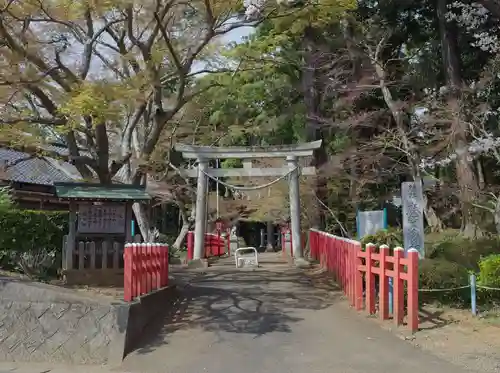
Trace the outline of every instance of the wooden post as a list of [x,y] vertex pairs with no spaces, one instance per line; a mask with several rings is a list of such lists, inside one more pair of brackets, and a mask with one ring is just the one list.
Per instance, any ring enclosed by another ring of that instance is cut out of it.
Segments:
[[355,269],[354,267],[355,275],[354,273],[355,279],[355,308],[359,311],[363,309],[364,302],[363,293],[363,280],[362,273],[360,267],[362,264],[362,259],[360,255],[362,253],[361,248],[361,244],[356,245],[355,252]]
[[389,247],[386,245],[380,245],[380,261],[379,268],[380,272],[379,285],[379,315],[382,320],[387,320],[389,317],[389,298],[388,300],[389,292],[389,285],[388,278],[386,274],[387,268],[387,257],[389,253]]
[[138,261],[139,257],[138,250],[138,244],[134,243],[132,244],[131,245],[131,258],[132,256],[131,262],[132,260],[131,267],[131,272],[132,284],[131,289],[132,299],[138,296],[140,292],[140,285],[138,280],[139,278],[139,270]]
[[376,310],[375,303],[375,280],[373,272],[373,262],[372,255],[375,249],[375,245],[371,243],[366,245],[366,275],[365,273],[366,279],[366,307],[370,315],[375,314]]
[[394,261],[393,294],[394,299],[393,304],[393,317],[395,324],[399,326],[399,325],[403,324],[404,316],[404,285],[403,281],[401,277],[401,260],[404,254],[404,249],[401,247],[396,247],[394,250]]
[[147,243],[145,244],[146,248],[146,262],[145,266],[146,276],[146,292],[147,294],[151,292],[152,288],[153,279],[152,262],[152,245],[151,243]]
[[64,264],[65,266],[65,270],[73,270],[73,256],[75,251],[76,241],[76,232],[77,210],[77,204],[73,201],[69,201],[69,230],[66,245],[66,247],[62,249],[66,251],[65,257],[66,261]]
[[133,264],[133,256],[131,244],[126,244],[124,248],[124,301],[129,302],[133,299],[133,277],[132,270]]
[[187,261],[193,260],[194,244],[194,232],[190,231],[187,234]]
[[419,310],[418,299],[418,270],[419,252],[415,249],[410,249],[408,252],[408,259],[407,274],[408,282],[407,286],[408,290],[408,324],[412,332],[418,331],[418,314]]

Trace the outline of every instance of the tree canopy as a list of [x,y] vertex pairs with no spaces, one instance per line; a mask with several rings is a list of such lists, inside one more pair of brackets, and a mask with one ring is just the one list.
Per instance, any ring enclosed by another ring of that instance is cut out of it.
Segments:
[[[500,232],[499,165],[499,101],[500,3],[496,0],[467,1],[429,0],[379,1],[365,0],[267,1],[171,0],[142,2],[111,0],[100,2],[54,0],[0,0],[0,144],[36,153],[51,153],[44,144],[54,137],[64,140],[69,148],[68,158],[77,166],[84,179],[96,178],[107,184],[118,177],[126,182],[140,183],[151,177],[163,183],[178,206],[194,206],[192,188],[178,171],[183,161],[173,156],[172,145],[177,141],[211,145],[250,145],[283,144],[323,139],[325,145],[312,162],[320,171],[314,194],[320,201],[323,224],[346,225],[352,232],[354,212],[359,208],[373,208],[388,203],[398,195],[401,181],[426,180],[425,216],[430,229],[439,230],[446,226],[460,227],[467,235],[477,235],[495,225]],[[240,43],[227,43],[222,37],[232,30],[249,26],[255,30]]]

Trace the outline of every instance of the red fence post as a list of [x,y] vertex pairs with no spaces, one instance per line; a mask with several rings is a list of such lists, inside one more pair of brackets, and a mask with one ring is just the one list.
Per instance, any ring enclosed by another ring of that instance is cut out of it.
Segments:
[[128,302],[132,301],[133,297],[132,292],[133,275],[132,271],[133,263],[133,257],[132,248],[130,244],[126,244],[124,248],[124,301]]
[[333,272],[334,279],[338,281],[338,279],[335,272],[334,263],[334,257],[333,253],[334,249],[334,240],[328,236],[325,235],[324,240],[325,240],[324,255],[324,259],[326,267],[326,268],[329,272]]
[[389,247],[386,245],[381,245],[379,250],[380,254],[380,260],[379,269],[380,273],[379,282],[379,315],[382,320],[387,320],[389,317],[389,283],[387,275],[387,257],[389,253]]
[[147,285],[146,290],[149,294],[152,290],[152,273],[153,275],[152,266],[152,244],[147,242],[146,247],[146,268],[147,278],[146,276]]
[[350,242],[348,245],[348,294],[351,307],[355,307],[355,269],[356,259],[355,261],[356,246],[354,243]]
[[221,256],[221,248],[222,244],[221,239],[221,232],[218,228],[217,233],[217,247],[218,251],[217,255],[220,256]]
[[315,236],[313,231],[311,230],[309,230],[309,241],[310,255],[311,259],[315,260],[315,253],[314,255],[315,249],[315,245],[314,238]]
[[168,245],[164,244],[163,243],[160,247],[160,258],[159,267],[161,283],[160,287],[164,287],[168,285],[168,268],[169,264],[168,259]]
[[162,268],[162,249],[164,245],[159,243],[155,245],[155,255],[156,279],[156,283],[155,288],[159,290],[162,286],[162,275],[163,277]]
[[153,291],[157,289],[158,270],[157,253],[157,246],[156,242],[151,244],[150,258],[151,280],[151,291]]
[[141,291],[140,295],[147,294],[147,252],[146,245],[145,243],[141,243],[140,245],[139,243],[140,256],[139,254],[140,259],[139,264],[140,262],[140,273]]
[[366,245],[366,272],[365,276],[366,282],[366,307],[370,315],[375,314],[376,310],[375,303],[375,277],[373,271],[373,261],[372,256],[375,250],[376,246],[370,243]]
[[358,311],[362,310],[364,305],[363,288],[363,273],[360,267],[362,266],[362,257],[360,256],[362,253],[361,244],[357,244],[355,250],[355,270],[354,268],[355,274],[355,307]]
[[403,324],[404,318],[404,284],[403,280],[401,276],[401,260],[404,255],[404,249],[401,247],[396,247],[394,250],[394,267],[393,290],[393,309],[393,317],[394,321],[398,326]]
[[193,260],[194,250],[194,232],[192,231],[188,231],[187,238],[187,259],[188,261]]
[[[394,249],[394,255],[390,256],[390,248],[386,245],[382,245],[378,254],[376,250],[376,245],[369,243],[363,253],[360,242],[341,238],[320,231],[310,230],[309,235],[310,254],[312,259],[319,260],[321,267],[332,273],[335,278],[348,298],[352,306],[359,310],[366,308],[369,314],[375,314],[377,298],[376,285],[376,275],[379,275],[379,317],[383,320],[389,319],[389,278],[393,277],[393,293],[394,307],[393,314],[394,322],[398,325],[403,323],[405,309],[404,305],[405,293],[404,281],[407,280],[407,294],[408,302],[407,307],[408,325],[412,332],[418,331],[418,270],[419,256],[417,251],[413,249],[409,250],[407,258],[404,258],[404,252],[402,248],[398,247]],[[286,245],[285,235],[286,229],[282,228],[282,245]],[[363,272],[365,277],[365,288],[363,288]],[[393,263],[392,269],[388,263]],[[375,266],[378,261],[379,265]]]
[[329,242],[330,240],[330,260],[331,264],[330,265],[334,273],[335,278],[337,282],[341,282],[341,280],[339,272],[339,259],[337,243],[336,239],[334,237],[330,237]]
[[408,324],[412,332],[418,331],[418,313],[419,309],[418,300],[418,268],[419,254],[416,249],[410,249],[408,252],[407,280],[408,296]]
[[346,246],[346,242],[342,240],[339,240],[340,251],[341,257],[341,269],[342,285],[344,292],[345,295],[347,295],[347,259],[346,257],[347,253]]
[[164,245],[164,252],[163,271],[165,280],[164,285],[164,286],[168,286],[169,282],[169,249],[168,245]]
[[165,274],[164,270],[165,256],[167,255],[167,259],[166,259],[168,262],[168,252],[167,254],[166,253],[166,249],[167,245],[165,244],[160,244],[159,247],[159,287],[162,288],[165,286]]
[[333,239],[334,243],[334,250],[333,252],[335,256],[336,268],[337,275],[338,279],[339,284],[340,283],[342,290],[344,290],[343,284],[342,263],[342,242],[336,238]]
[[138,246],[135,242],[132,245],[132,298],[136,298],[139,295],[140,291],[139,292],[140,287],[138,282],[139,276],[138,262],[139,258],[138,250]]

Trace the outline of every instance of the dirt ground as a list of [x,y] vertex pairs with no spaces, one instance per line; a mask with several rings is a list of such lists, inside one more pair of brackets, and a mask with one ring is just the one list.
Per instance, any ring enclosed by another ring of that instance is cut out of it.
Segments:
[[486,372],[500,372],[500,312],[491,312],[490,314],[477,317],[472,315],[470,310],[460,310],[430,306],[422,307],[420,315],[421,324],[419,332],[412,336],[402,328],[392,328],[389,322],[379,322],[384,328],[391,329],[402,338],[415,346],[431,352],[444,359],[470,369]]
[[[382,321],[373,316],[365,316],[385,329],[392,332],[406,342],[431,353],[441,358],[466,368],[487,373],[500,372],[500,310],[494,311],[478,316],[473,316],[470,310],[460,310],[428,305],[422,308],[420,312],[420,330],[413,335],[407,330],[405,326],[395,327],[391,320]],[[307,273],[314,281],[316,286],[326,289],[331,289],[332,293],[339,290],[332,278],[316,267]],[[346,300],[344,306],[349,307]]]

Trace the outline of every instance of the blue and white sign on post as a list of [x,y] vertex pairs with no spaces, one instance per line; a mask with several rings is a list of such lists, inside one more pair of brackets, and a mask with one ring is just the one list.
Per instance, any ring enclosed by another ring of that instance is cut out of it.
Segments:
[[412,248],[417,250],[421,259],[425,257],[424,244],[425,235],[424,234],[423,195],[422,184],[420,180],[413,182],[406,182],[402,183],[402,203],[403,225],[403,235],[405,252]]
[[368,211],[357,211],[357,236],[361,239],[365,236],[375,234],[379,231],[387,228],[387,218],[386,209],[382,210]]
[[[383,210],[367,211],[357,211],[356,222],[358,239],[359,237],[360,241],[364,237],[368,235],[376,234],[378,231],[383,230],[388,228],[387,213],[387,209],[384,208]],[[392,313],[393,311],[393,290],[392,277],[389,280],[389,312]]]

